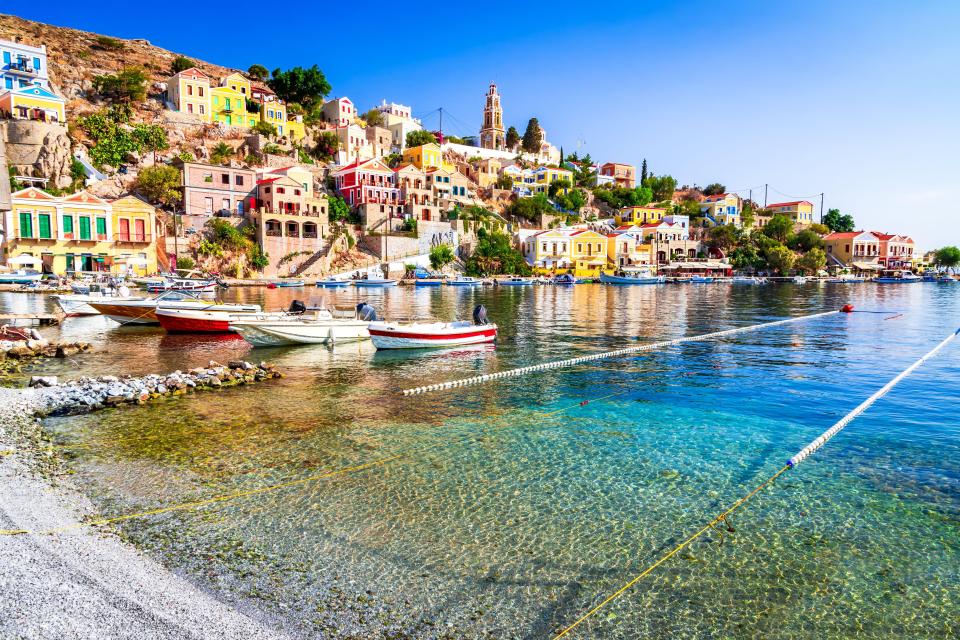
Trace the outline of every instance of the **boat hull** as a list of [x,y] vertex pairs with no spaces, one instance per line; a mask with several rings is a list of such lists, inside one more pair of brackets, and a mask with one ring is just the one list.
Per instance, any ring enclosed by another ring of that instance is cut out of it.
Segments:
[[179,309],[201,311],[216,311],[236,313],[255,313],[260,311],[259,305],[207,304],[200,302],[158,303],[153,300],[126,303],[90,303],[93,308],[103,315],[121,324],[136,324],[155,325],[159,323],[156,313],[156,309]]
[[[101,296],[77,294],[75,295],[56,295],[52,297],[57,305],[66,316],[99,315],[100,311],[93,307],[90,303],[108,304],[112,302],[125,299],[121,297],[109,296]],[[127,298],[132,300],[135,298]]]
[[353,342],[368,339],[370,335],[366,328],[368,323],[361,321],[339,321],[308,323],[298,322],[240,322],[230,322],[230,328],[256,347],[271,347],[304,344],[333,344],[345,342]]
[[607,284],[630,285],[645,285],[660,284],[666,281],[662,276],[639,277],[635,278],[618,276],[600,273],[600,282]]
[[322,288],[336,288],[347,287],[351,285],[350,281],[335,281],[331,280],[329,281],[317,281],[315,286]]
[[497,325],[486,325],[469,327],[455,332],[440,332],[420,331],[413,329],[392,328],[373,326],[369,328],[370,337],[376,349],[410,349],[437,348],[488,343],[495,341],[497,334]]
[[397,280],[381,279],[369,279],[367,280],[357,280],[353,282],[356,287],[361,287],[372,288],[377,287],[381,288],[386,287],[392,287],[397,285]]
[[911,284],[921,282],[923,282],[922,278],[887,278],[879,277],[874,279],[874,282],[880,284]]

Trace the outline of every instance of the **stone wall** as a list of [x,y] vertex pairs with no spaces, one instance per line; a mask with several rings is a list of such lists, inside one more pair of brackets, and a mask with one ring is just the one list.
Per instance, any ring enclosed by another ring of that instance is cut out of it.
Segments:
[[[11,210],[11,195],[9,182],[4,176],[0,176],[0,213]],[[0,168],[5,169],[7,165],[6,148],[4,136],[0,135]]]
[[6,143],[7,162],[19,175],[48,178],[50,185],[60,188],[68,186],[71,182],[70,171],[72,161],[71,143],[67,135],[67,128],[64,124],[22,120],[7,120],[0,122],[0,132]]
[[[264,270],[264,275],[270,277],[291,275],[304,263],[318,253],[323,254],[327,251],[329,242],[325,239],[266,236],[261,241],[262,249],[268,254],[270,263]],[[324,261],[318,259],[300,275],[313,275],[324,270]],[[305,251],[306,253],[295,257],[279,266],[279,261],[290,253]]]

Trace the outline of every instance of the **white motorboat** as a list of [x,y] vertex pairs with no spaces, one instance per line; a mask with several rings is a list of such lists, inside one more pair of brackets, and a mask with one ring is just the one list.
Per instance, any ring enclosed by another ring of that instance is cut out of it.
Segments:
[[796,284],[805,284],[808,280],[807,278],[803,276],[797,275],[792,278],[792,282]]
[[376,266],[367,270],[366,274],[353,280],[355,287],[389,287],[396,286],[398,280],[387,278],[381,269]]
[[368,330],[369,321],[353,318],[336,318],[329,310],[322,309],[296,316],[278,316],[274,314],[253,315],[229,322],[229,329],[238,333],[255,347],[270,347],[301,344],[333,344],[363,340],[370,337]]
[[[88,292],[84,293],[62,294],[50,296],[66,316],[95,315],[101,313],[90,303],[108,303],[116,301],[135,301],[144,300],[143,297],[131,296],[129,288],[124,285],[116,288],[97,284],[91,284],[82,288]],[[79,288],[74,288],[75,293]]]
[[653,274],[650,269],[646,268],[627,267],[617,271],[612,275],[600,272],[600,282],[608,284],[658,284],[666,282],[665,276],[658,276]]
[[0,273],[0,284],[29,284],[37,282],[43,277],[40,272],[30,269],[22,269],[15,271]]
[[519,276],[513,276],[499,281],[495,280],[494,282],[500,285],[505,286],[519,286],[532,285],[534,281],[530,278],[523,278]]
[[378,350],[391,349],[404,349],[435,348],[479,344],[493,342],[497,335],[497,324],[488,323],[484,306],[480,305],[475,308],[473,313],[474,321],[437,322],[423,323],[371,322],[368,329],[371,340]]
[[767,282],[765,278],[761,278],[754,276],[735,276],[729,280],[731,283],[736,284],[755,285],[764,284]]
[[482,280],[473,277],[465,276],[454,278],[445,282],[449,286],[474,286],[482,284]]
[[88,304],[101,314],[121,324],[159,324],[155,311],[159,308],[174,309],[186,309],[210,311],[224,311],[234,313],[258,313],[262,311],[260,305],[252,304],[235,304],[210,302],[202,300],[186,292],[169,291],[152,298],[141,298],[125,300],[112,299],[101,302],[89,302]]
[[905,284],[922,282],[923,278],[912,273],[906,270],[884,270],[880,275],[874,279],[874,282],[880,284]]

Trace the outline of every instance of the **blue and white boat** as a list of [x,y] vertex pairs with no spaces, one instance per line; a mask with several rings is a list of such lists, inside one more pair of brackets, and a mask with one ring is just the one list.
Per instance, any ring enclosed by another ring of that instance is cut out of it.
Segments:
[[908,284],[922,282],[923,278],[914,274],[910,271],[898,270],[885,270],[873,281],[879,284]]
[[482,281],[476,278],[467,276],[463,276],[461,277],[452,279],[447,281],[446,284],[449,286],[461,286],[461,287],[482,285]]
[[384,273],[378,268],[371,268],[364,276],[353,281],[356,287],[372,288],[376,287],[380,288],[389,287],[397,286],[397,280],[386,278]]
[[734,284],[756,285],[763,284],[767,282],[765,278],[761,278],[754,276],[736,276],[731,278],[730,282]]
[[519,276],[512,276],[506,279],[498,281],[500,285],[505,286],[519,286],[532,285],[534,281],[530,278],[523,278]]
[[695,275],[690,278],[690,283],[710,283],[714,282],[714,278],[710,276],[705,276]]
[[5,273],[0,273],[0,284],[29,284],[38,282],[42,277],[42,273],[32,270],[19,270]]
[[635,285],[646,284],[660,284],[666,281],[665,276],[658,276],[653,274],[649,268],[632,268],[628,267],[619,270],[612,275],[601,272],[599,282],[609,284]]
[[568,273],[559,275],[553,278],[552,283],[556,285],[573,285],[577,284],[577,279],[571,274]]
[[352,284],[350,280],[339,280],[329,277],[315,282],[316,287],[327,288],[338,288],[347,287]]
[[275,282],[275,286],[282,288],[292,288],[301,287],[305,284],[303,280],[279,280]]

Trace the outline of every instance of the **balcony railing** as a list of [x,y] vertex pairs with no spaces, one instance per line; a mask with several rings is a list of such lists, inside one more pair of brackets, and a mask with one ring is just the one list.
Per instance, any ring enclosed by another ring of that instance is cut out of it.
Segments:
[[271,237],[282,237],[282,231],[278,229],[268,229],[265,231],[265,235]]
[[148,243],[152,242],[150,234],[126,233],[121,232],[114,234],[114,242],[143,243]]
[[19,61],[17,62],[12,62],[8,65],[7,69],[12,72],[33,75],[38,75],[39,72],[30,65],[29,65],[27,61]]

